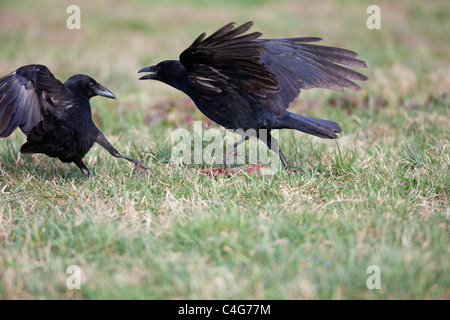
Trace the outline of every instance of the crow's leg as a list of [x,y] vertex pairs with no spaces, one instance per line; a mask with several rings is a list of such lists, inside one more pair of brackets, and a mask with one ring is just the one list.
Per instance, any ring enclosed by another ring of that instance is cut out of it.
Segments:
[[246,141],[250,138],[250,136],[244,135],[242,138],[235,143],[233,145],[226,148],[225,154],[223,158],[223,164],[225,170],[227,167],[226,158],[227,160],[227,155],[233,151],[242,143]]
[[296,172],[296,170],[290,168],[287,162],[279,144],[277,140],[270,134],[270,130],[268,130],[267,133],[267,138],[262,140],[260,136],[257,137],[261,140],[266,143],[270,150],[274,152],[278,152],[279,156],[286,171],[291,172]]
[[73,161],[80,169],[85,175],[89,177],[90,175],[90,173],[88,169],[82,160],[83,159],[77,159]]
[[133,174],[135,174],[139,170],[148,171],[152,169],[144,165],[141,161],[137,160],[121,155],[109,142],[103,134],[99,131],[98,132],[98,136],[97,134],[96,142],[106,149],[109,153],[115,157],[124,159],[128,161],[133,162],[135,165],[135,169],[134,167]]

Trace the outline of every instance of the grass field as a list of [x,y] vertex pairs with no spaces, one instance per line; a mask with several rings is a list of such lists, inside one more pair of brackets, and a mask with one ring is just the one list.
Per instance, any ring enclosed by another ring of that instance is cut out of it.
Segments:
[[[81,9],[81,30],[66,29],[67,9],[72,1],[0,1],[0,77],[30,62],[44,64],[62,81],[73,73],[87,73],[115,93],[117,101],[97,97],[91,100],[95,122],[119,152],[141,160],[153,168],[152,176],[132,175],[132,165],[114,158],[97,144],[84,159],[93,176],[87,179],[76,166],[40,155],[22,155],[18,152],[26,137],[18,130],[7,139],[0,139],[0,299],[450,299],[449,205],[450,185],[450,7],[445,0],[424,1],[307,1],[287,0],[267,1],[208,0],[182,1],[77,1]],[[344,130],[337,141],[324,140],[289,130],[279,132],[281,144],[291,166],[305,170],[303,174],[278,173],[272,176],[237,174],[215,178],[199,172],[208,166],[171,164],[171,135],[178,127],[192,131],[194,120],[201,120],[205,128],[220,128],[208,121],[182,93],[157,82],[138,81],[137,70],[165,59],[175,59],[202,32],[211,33],[232,20],[241,23],[252,20],[265,37],[320,36],[323,44],[353,49],[368,65],[363,91],[341,94],[320,89],[304,91],[290,109],[297,113],[339,122]],[[373,3],[381,7],[381,30],[368,30],[366,8]],[[69,289],[67,268],[75,264],[81,272],[81,289]],[[369,289],[367,283],[372,275],[370,265],[379,267],[381,289]]]

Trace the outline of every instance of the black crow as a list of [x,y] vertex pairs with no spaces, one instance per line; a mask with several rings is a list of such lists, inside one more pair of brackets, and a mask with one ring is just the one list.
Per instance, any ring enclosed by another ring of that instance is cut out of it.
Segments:
[[[254,23],[248,22],[234,29],[234,23],[228,24],[206,38],[203,32],[180,56],[180,60],[165,60],[153,66],[143,68],[138,72],[152,72],[139,79],[157,79],[183,92],[189,96],[204,115],[227,129],[238,130],[244,133],[242,138],[229,149],[234,149],[241,143],[248,139],[247,130],[265,142],[272,151],[278,152],[284,167],[290,171],[278,142],[270,134],[271,129],[294,129],[323,138],[336,139],[341,129],[337,123],[331,121],[306,117],[286,111],[290,104],[297,98],[301,89],[324,88],[342,92],[346,88],[360,90],[362,88],[349,79],[365,81],[368,77],[340,65],[353,67],[366,68],[365,62],[356,59],[357,53],[345,49],[311,44],[322,39],[312,37],[273,39],[258,39],[262,34],[258,32],[243,35]],[[265,129],[265,134],[260,136],[261,129]],[[226,167],[226,156],[223,163]]]
[[74,162],[85,175],[89,176],[90,172],[82,160],[85,155],[96,141],[115,157],[123,158],[136,164],[135,170],[140,169],[149,169],[141,162],[121,155],[109,142],[93,122],[89,99],[97,95],[112,99],[116,99],[114,94],[89,76],[82,74],[73,75],[63,84],[43,65],[26,65],[0,79],[0,137],[7,137],[18,127],[27,135],[27,142],[21,146],[20,153],[42,153],[52,157],[58,158],[63,162]]

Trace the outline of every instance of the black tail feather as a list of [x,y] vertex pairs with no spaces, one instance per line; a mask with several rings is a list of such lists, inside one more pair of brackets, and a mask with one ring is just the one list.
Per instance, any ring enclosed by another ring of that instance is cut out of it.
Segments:
[[311,118],[293,113],[287,112],[286,115],[281,122],[282,126],[280,129],[283,128],[295,129],[303,132],[309,134],[322,138],[329,139],[334,139],[338,138],[336,133],[340,133],[342,130],[339,125],[339,124],[331,121],[320,119]]

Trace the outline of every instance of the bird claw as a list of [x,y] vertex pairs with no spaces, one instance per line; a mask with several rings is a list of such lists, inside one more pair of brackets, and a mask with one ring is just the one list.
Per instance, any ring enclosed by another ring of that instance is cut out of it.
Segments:
[[296,169],[286,168],[286,173],[291,174],[304,174],[305,172],[301,169]]
[[150,173],[152,170],[152,169],[144,165],[142,162],[138,161],[135,163],[135,167],[133,171],[133,175],[137,175],[136,174],[138,171],[143,173],[150,174]]
[[243,152],[234,152],[233,154],[229,153],[226,153],[225,158],[224,156],[224,161],[227,162],[229,160],[231,160],[233,164],[235,160],[235,157],[237,157],[236,161],[237,161],[241,160],[238,158],[243,156],[246,158],[244,159],[249,159],[249,155],[247,153]]

